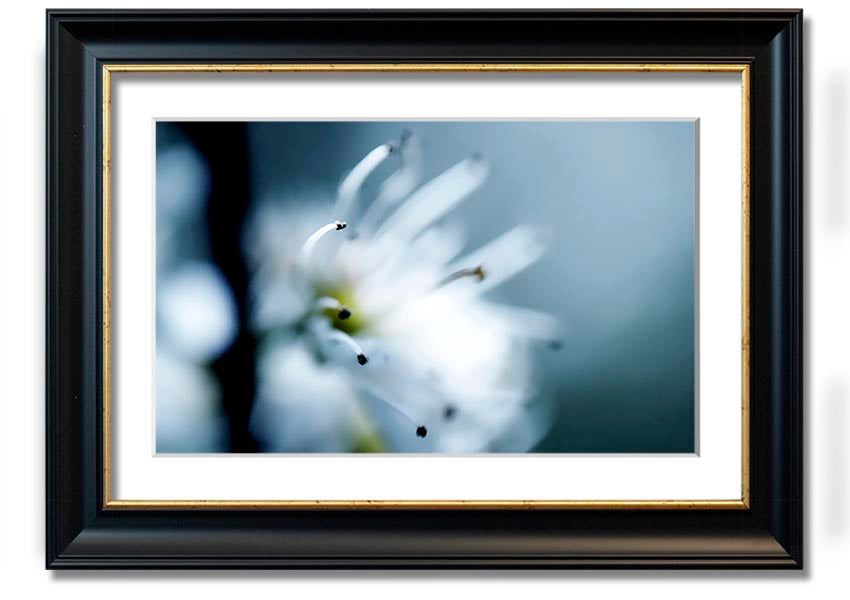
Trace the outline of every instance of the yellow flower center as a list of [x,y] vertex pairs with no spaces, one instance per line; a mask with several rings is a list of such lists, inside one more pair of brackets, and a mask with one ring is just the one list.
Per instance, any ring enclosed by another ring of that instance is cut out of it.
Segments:
[[343,309],[331,308],[325,308],[320,312],[328,317],[333,327],[349,335],[354,335],[364,329],[368,324],[364,314],[360,311],[351,288],[343,287],[318,287],[316,296],[336,299]]

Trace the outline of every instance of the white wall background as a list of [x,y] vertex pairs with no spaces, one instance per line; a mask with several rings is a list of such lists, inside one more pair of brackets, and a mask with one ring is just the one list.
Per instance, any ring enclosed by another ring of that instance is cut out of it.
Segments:
[[[325,597],[430,599],[472,593],[490,599],[525,597],[672,598],[713,598],[755,594],[765,598],[846,597],[850,554],[850,445],[846,439],[850,431],[850,316],[850,189],[847,172],[850,167],[850,36],[847,31],[850,6],[835,0],[708,2],[583,2],[581,6],[655,7],[783,7],[805,8],[806,94],[806,298],[807,568],[803,573],[349,573],[49,573],[44,570],[43,406],[44,268],[44,126],[45,7],[77,7],[78,3],[57,0],[4,6],[2,91],[0,177],[0,456],[0,584],[4,597],[119,598],[123,600],[190,594],[198,598],[263,597],[321,598]],[[179,2],[179,7],[232,7],[240,2]],[[92,7],[136,7],[140,4],[115,0],[86,4]],[[490,1],[462,5],[532,7],[531,3]],[[174,8],[171,2],[146,2],[149,7]],[[321,5],[355,7],[364,3],[330,2]],[[366,6],[405,6],[399,3],[373,1]],[[285,7],[281,0],[247,5]],[[436,8],[438,2],[408,2]],[[538,2],[540,6],[570,5]]]

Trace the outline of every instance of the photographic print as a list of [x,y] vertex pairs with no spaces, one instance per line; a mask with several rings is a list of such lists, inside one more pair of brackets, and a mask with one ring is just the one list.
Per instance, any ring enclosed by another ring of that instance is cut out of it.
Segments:
[[804,472],[803,14],[801,10],[729,11],[133,11],[47,11],[45,155],[45,566],[49,569],[410,569],[803,568]]
[[692,453],[697,451],[696,423],[697,405],[697,120],[468,121],[156,121],[155,441],[157,453]]

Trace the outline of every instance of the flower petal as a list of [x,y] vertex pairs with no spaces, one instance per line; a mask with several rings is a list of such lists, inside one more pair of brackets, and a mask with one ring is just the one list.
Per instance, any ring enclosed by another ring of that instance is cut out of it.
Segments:
[[424,159],[422,153],[421,142],[418,136],[411,134],[402,139],[400,150],[402,161],[401,167],[387,178],[378,189],[378,196],[355,226],[360,231],[371,232],[381,221],[389,210],[412,192],[420,182],[423,174]]
[[348,452],[354,435],[361,426],[357,412],[357,404],[345,372],[317,363],[307,346],[293,337],[277,336],[260,348],[257,370],[258,391],[250,421],[251,430],[261,443],[265,452]]
[[482,281],[471,281],[471,288],[480,295],[496,287],[537,261],[543,255],[546,245],[543,234],[539,229],[526,225],[519,225],[475,251],[457,260],[448,267],[447,274],[463,269],[482,266],[485,276]]
[[458,163],[419,188],[385,221],[376,233],[376,237],[389,236],[403,243],[412,240],[424,229],[458,205],[461,201],[482,184],[488,174],[488,167],[485,161],[479,157],[471,157]]
[[358,163],[354,167],[342,181],[339,186],[336,206],[334,211],[336,219],[346,219],[349,215],[365,181],[391,154],[393,147],[391,143],[384,143],[371,151]]
[[486,302],[483,309],[488,315],[489,319],[497,320],[503,329],[516,337],[551,341],[559,339],[563,333],[559,320],[550,314],[530,309],[509,305]]

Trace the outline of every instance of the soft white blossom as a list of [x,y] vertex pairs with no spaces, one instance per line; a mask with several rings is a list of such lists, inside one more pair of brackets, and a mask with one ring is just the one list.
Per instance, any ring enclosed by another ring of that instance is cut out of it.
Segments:
[[157,306],[161,343],[172,348],[181,355],[199,363],[209,361],[217,357],[228,348],[236,336],[238,327],[237,309],[232,291],[220,271],[208,261],[188,261],[162,274],[158,281]]
[[[488,165],[480,156],[467,157],[429,181],[422,181],[422,149],[417,137],[406,133],[399,142],[385,143],[370,151],[342,180],[335,198],[325,200],[313,195],[286,202],[258,202],[243,238],[251,273],[251,324],[262,340],[258,360],[258,391],[251,423],[254,433],[269,451],[351,451],[448,452],[527,451],[540,437],[545,419],[536,395],[535,353],[540,342],[554,339],[559,325],[547,314],[490,301],[486,293],[535,263],[546,249],[541,232],[524,224],[502,233],[481,248],[466,251],[462,224],[450,221],[452,210],[487,181]],[[397,168],[379,186],[374,198],[363,198],[364,182],[389,165]]]
[[226,419],[220,408],[220,389],[217,381],[209,369],[191,361],[174,355],[167,350],[161,349],[156,354],[156,453],[205,452],[219,452],[228,446],[228,432]]
[[218,381],[209,365],[229,347],[237,334],[238,320],[235,300],[227,281],[208,255],[209,242],[204,223],[210,184],[209,167],[189,141],[179,140],[157,154],[156,183],[157,200],[156,221],[156,444],[156,453],[197,452],[221,452],[227,450],[229,443],[228,421],[221,408],[221,391]]

